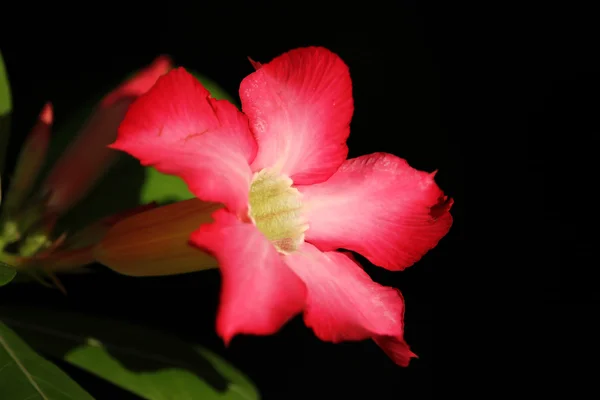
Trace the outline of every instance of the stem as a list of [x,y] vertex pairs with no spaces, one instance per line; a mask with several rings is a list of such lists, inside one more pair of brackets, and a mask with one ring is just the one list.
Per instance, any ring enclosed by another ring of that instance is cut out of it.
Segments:
[[10,254],[0,251],[0,262],[19,271],[24,271],[28,269],[38,269],[45,272],[63,272],[84,267],[94,262],[92,251],[93,247],[89,246],[84,248],[73,250],[62,251],[45,256],[22,257]]

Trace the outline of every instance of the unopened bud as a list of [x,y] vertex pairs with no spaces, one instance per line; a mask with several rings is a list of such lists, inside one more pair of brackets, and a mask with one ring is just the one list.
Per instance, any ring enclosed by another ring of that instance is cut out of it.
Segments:
[[202,224],[212,221],[211,214],[223,205],[203,202],[195,198],[160,207],[131,216],[119,222],[110,229],[100,244],[96,247],[94,254],[97,261],[122,274],[134,276],[146,276],[169,275],[208,269],[218,267],[215,259],[197,248],[189,244],[189,235]]
[[42,166],[45,160],[50,140],[51,128],[53,121],[53,111],[51,103],[46,103],[43,108],[36,123],[26,139],[16,163],[14,172],[3,205],[3,214],[11,215],[21,207],[29,194],[38,176]]
[[172,66],[169,57],[161,56],[154,61],[150,66],[140,71],[132,78],[126,81],[102,100],[78,135],[65,151],[54,166],[43,185],[42,192],[50,194],[47,205],[50,213],[62,214],[85,196],[97,181],[114,163],[119,153],[106,147],[116,139],[118,127],[124,117],[131,102],[151,88],[159,77],[168,72]]

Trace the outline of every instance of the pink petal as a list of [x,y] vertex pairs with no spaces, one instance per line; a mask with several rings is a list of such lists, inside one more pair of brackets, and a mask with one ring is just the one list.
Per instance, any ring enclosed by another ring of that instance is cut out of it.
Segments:
[[306,208],[305,214],[310,228],[305,232],[305,240],[316,245],[323,250],[342,248],[358,252],[377,265],[392,270],[401,270],[415,263],[447,233],[452,223],[452,218],[449,212],[452,202],[434,182],[434,174],[418,171],[410,167],[406,161],[393,155],[384,153],[376,153],[369,155],[347,160],[329,180],[317,185],[297,187],[304,194],[303,203]]
[[409,362],[411,358],[418,358],[416,354],[412,352],[407,344],[401,337],[384,336],[374,337],[374,340],[395,363],[403,367],[408,366]]
[[117,141],[110,147],[125,151],[139,159],[143,165],[152,165],[162,172],[179,176],[186,182],[192,192],[202,200],[224,203],[232,211],[243,211],[247,208],[249,186],[251,178],[249,164],[255,156],[256,144],[248,126],[247,118],[229,102],[211,98],[209,92],[190,74],[182,68],[177,68],[158,80],[155,86],[131,105],[120,127]]
[[349,126],[353,111],[352,87],[348,68],[339,57],[325,48],[310,47],[293,50],[278,57],[266,64],[252,63],[257,70],[242,81],[240,88],[242,107],[249,119],[251,128],[257,140],[259,147],[257,155],[252,166],[255,171],[268,167],[279,167],[281,173],[289,176],[298,184],[310,184],[324,181],[333,174],[347,156],[346,140],[349,134]]
[[191,237],[191,242],[214,256],[218,261],[222,277],[221,299],[217,321],[217,331],[227,345],[235,334],[241,333],[248,334],[265,335],[274,333],[291,318],[302,310],[305,303],[306,291],[305,284],[281,261],[281,256],[273,246],[253,224],[243,222],[222,208],[213,214],[214,223],[202,225]]
[[339,252],[322,252],[312,245],[305,242],[300,249],[284,258],[285,263],[304,281],[308,289],[304,318],[306,325],[313,329],[317,337],[326,341],[337,342],[384,336],[402,337],[404,305],[402,297],[396,289],[382,286],[374,282],[350,256]]

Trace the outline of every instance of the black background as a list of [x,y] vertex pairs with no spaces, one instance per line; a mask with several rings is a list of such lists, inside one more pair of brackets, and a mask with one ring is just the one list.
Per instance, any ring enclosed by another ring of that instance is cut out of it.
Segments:
[[[0,43],[11,82],[14,106],[13,133],[9,151],[13,155],[45,101],[53,101],[57,126],[86,99],[108,89],[112,83],[161,54],[168,54],[178,64],[208,75],[235,96],[241,79],[253,70],[246,56],[263,63],[292,48],[318,44],[336,52],[349,65],[354,87],[355,110],[349,143],[351,157],[378,151],[390,152],[407,159],[413,167],[428,171],[439,170],[435,180],[447,194],[455,199],[453,228],[440,244],[416,265],[401,273],[391,273],[361,262],[376,281],[402,289],[406,302],[406,339],[420,358],[412,361],[408,368],[397,367],[370,341],[337,345],[320,342],[298,317],[272,337],[237,337],[226,350],[213,330],[220,282],[217,270],[176,277],[135,279],[107,274],[90,277],[64,278],[69,297],[38,287],[9,286],[2,289],[3,301],[46,305],[119,318],[167,330],[219,352],[253,379],[266,399],[361,397],[419,399],[433,396],[433,308],[447,300],[437,295],[436,288],[450,269],[462,266],[457,256],[463,241],[463,173],[464,131],[456,119],[458,77],[449,65],[454,55],[442,10],[419,8],[410,1],[388,6],[281,3],[277,6],[248,3],[237,5],[175,4],[153,9],[94,9],[66,12],[56,9],[40,10],[26,17],[19,14],[18,34],[3,36]],[[131,398],[125,393],[83,373],[64,366],[96,398]],[[444,346],[443,329],[436,331],[436,346]]]

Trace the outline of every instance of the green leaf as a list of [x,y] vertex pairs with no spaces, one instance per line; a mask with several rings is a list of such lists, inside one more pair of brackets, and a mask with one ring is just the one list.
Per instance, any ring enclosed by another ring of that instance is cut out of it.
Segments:
[[14,279],[17,274],[16,270],[15,269],[0,262],[0,287],[5,285],[9,283]]
[[164,174],[151,167],[145,168],[145,178],[140,190],[139,201],[140,204],[146,204],[155,201],[160,204],[164,204],[177,201],[186,200],[194,197],[183,180],[178,177]]
[[189,70],[189,72],[201,82],[206,89],[210,92],[212,97],[219,100],[225,100],[229,101],[235,105],[239,107],[239,105],[235,99],[213,80],[205,76],[194,71]]
[[13,280],[17,273],[15,269],[9,266],[7,266],[3,265],[1,261],[0,264],[0,287],[5,285],[9,283]]
[[[0,287],[6,285],[12,281],[16,277],[17,273],[16,269],[11,266],[1,259],[0,260]],[[0,249],[0,258],[3,254]],[[0,245],[1,248],[1,242]]]
[[259,395],[252,383],[237,370],[221,358],[207,350],[187,343],[167,334],[127,323],[100,319],[62,311],[7,307],[0,306],[0,317],[40,352],[59,358],[149,400],[185,399],[234,399],[238,400],[259,399]]
[[0,116],[11,112],[12,108],[12,104],[10,87],[8,78],[1,51],[0,54]]
[[93,400],[93,398],[65,373],[31,349],[25,342],[3,323],[0,322],[0,399],[57,400]]
[[[95,188],[60,221],[60,228],[72,231],[81,228],[98,219],[141,204],[145,204],[155,201],[160,204],[164,204],[189,199],[194,197],[185,184],[179,177],[162,174],[151,167],[142,167],[138,160],[123,153],[118,162],[100,179]],[[73,117],[62,126],[57,127],[48,155],[49,165],[56,160],[87,119],[96,103],[101,100],[101,95],[86,102],[81,110],[71,113]],[[234,100],[218,85],[214,81],[199,74],[193,73],[196,78],[202,82],[214,98],[221,99],[227,99],[235,104]],[[112,89],[107,87],[106,94]]]
[[1,52],[0,53],[0,175],[3,171],[6,148],[10,133],[10,114],[12,110],[12,104],[10,87],[8,77]]

